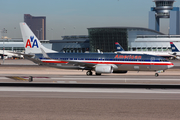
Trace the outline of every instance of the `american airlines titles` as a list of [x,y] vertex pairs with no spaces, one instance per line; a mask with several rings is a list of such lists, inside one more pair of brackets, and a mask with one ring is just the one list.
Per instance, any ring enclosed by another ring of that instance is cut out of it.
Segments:
[[113,58],[127,59],[141,59],[142,57],[143,56],[139,56],[135,55],[137,56],[131,55],[117,55]]

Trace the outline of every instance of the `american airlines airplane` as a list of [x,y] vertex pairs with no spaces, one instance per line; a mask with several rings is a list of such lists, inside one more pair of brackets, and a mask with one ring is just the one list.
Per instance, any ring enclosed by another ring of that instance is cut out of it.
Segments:
[[100,75],[103,73],[127,73],[127,71],[152,71],[156,72],[154,76],[159,76],[159,74],[158,73],[170,68],[174,66],[173,63],[172,63],[161,57],[157,56],[149,55],[145,54],[141,54],[119,53],[59,53],[55,51],[45,48],[40,42],[27,25],[27,24],[23,22],[24,23],[20,23],[20,26],[24,43],[25,49],[25,57],[37,63],[59,68],[66,69],[76,69],[87,70],[86,74],[88,75],[92,75],[92,71],[95,71],[96,75]]
[[121,45],[117,42],[115,43],[116,47],[117,53],[123,53],[136,54],[145,54],[159,56],[166,58],[168,58],[175,57],[172,52],[158,52],[144,51],[124,51],[124,50]]

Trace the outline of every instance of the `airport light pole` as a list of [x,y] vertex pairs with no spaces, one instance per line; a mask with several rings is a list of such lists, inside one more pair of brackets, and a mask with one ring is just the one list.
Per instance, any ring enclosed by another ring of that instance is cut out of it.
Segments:
[[3,41],[3,65],[4,63],[4,34],[8,32],[7,31],[4,27],[2,31]]
[[39,38],[39,30],[35,30],[38,32],[38,40]]
[[74,25],[74,36],[75,34],[75,29],[76,29]]
[[16,27],[14,27],[14,37],[15,39],[16,31]]
[[[42,33],[42,28],[40,28],[39,32],[40,30],[40,36],[39,40],[43,40],[42,39],[43,38]],[[41,39],[40,39],[40,38],[41,38]]]
[[63,29],[64,31],[64,35],[62,36],[65,36],[65,26]]
[[52,40],[53,38],[53,29],[51,27],[52,33]]

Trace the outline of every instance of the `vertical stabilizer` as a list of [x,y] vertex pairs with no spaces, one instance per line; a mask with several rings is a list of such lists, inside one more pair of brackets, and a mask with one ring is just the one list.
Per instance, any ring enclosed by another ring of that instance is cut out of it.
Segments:
[[115,42],[117,52],[124,51],[124,50],[121,45],[117,42]]
[[179,50],[173,42],[170,42],[172,52],[180,52]]
[[25,49],[25,53],[28,54],[32,54],[30,53],[34,54],[38,53],[42,53],[41,49],[42,49],[47,53],[53,53],[57,52],[44,47],[37,38],[31,30],[27,25],[25,22],[21,22],[23,23],[20,23],[20,26],[23,40]]

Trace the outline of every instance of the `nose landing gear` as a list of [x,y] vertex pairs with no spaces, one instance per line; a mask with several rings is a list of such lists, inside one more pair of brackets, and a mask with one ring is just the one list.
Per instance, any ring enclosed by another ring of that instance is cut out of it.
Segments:
[[158,77],[160,75],[157,73],[155,73],[155,77]]
[[160,71],[156,71],[155,76],[156,77],[160,76],[159,75],[159,73],[161,73],[166,72],[163,70],[158,70]]

